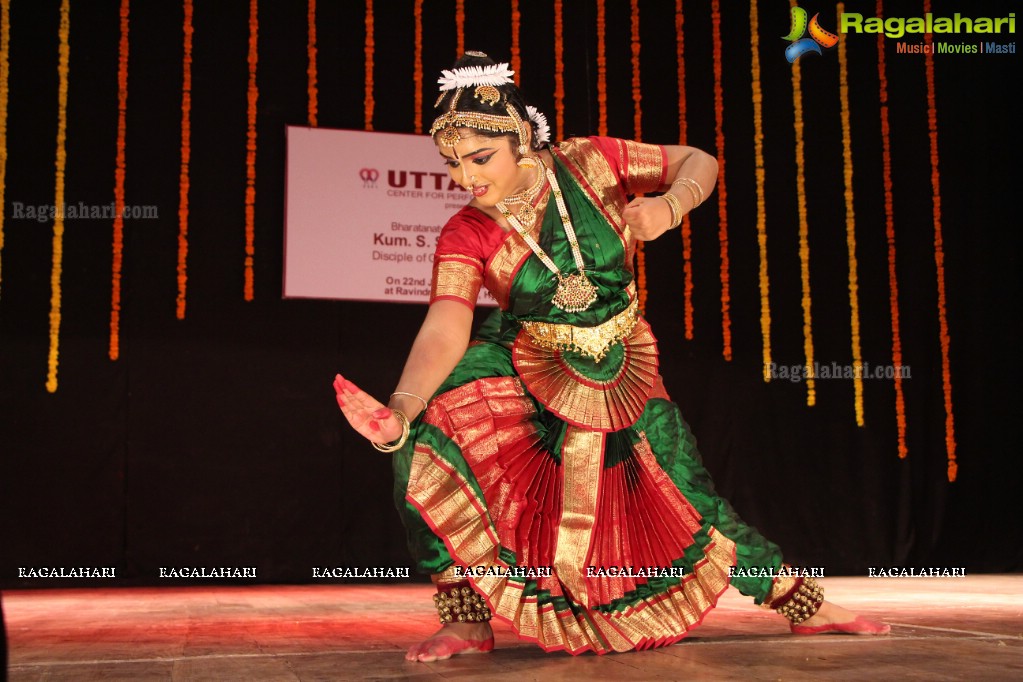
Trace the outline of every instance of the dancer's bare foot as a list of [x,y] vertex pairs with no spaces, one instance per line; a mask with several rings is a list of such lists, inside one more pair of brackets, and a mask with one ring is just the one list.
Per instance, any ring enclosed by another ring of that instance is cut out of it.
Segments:
[[844,608],[825,601],[814,616],[799,625],[792,625],[791,630],[794,634],[807,635],[829,633],[834,633],[864,635],[882,635],[890,633],[890,626],[884,623],[876,622],[857,615]]
[[483,653],[493,650],[493,631],[489,623],[447,623],[429,638],[411,647],[406,654],[406,660],[425,662],[447,659],[454,655]]

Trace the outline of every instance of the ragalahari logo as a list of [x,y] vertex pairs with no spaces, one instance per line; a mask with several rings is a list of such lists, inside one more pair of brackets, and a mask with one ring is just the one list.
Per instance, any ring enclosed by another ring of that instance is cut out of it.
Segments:
[[[819,55],[822,54],[821,48],[832,48],[840,41],[838,36],[825,30],[819,25],[818,18],[819,14],[815,14],[811,20],[807,21],[807,13],[802,7],[794,6],[791,9],[791,18],[790,33],[782,38],[791,42],[784,52],[789,63],[793,63],[806,53],[813,52]],[[810,37],[804,37],[808,30]]]

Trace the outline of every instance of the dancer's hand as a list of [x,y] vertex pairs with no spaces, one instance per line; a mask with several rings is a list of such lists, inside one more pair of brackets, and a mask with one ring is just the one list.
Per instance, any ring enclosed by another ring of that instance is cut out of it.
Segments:
[[378,443],[390,443],[400,438],[403,432],[402,425],[394,414],[392,410],[359,388],[355,384],[338,374],[333,382],[339,407],[348,421],[355,430],[370,441]]
[[622,218],[629,227],[634,238],[643,241],[653,240],[668,230],[672,222],[672,211],[668,204],[663,198],[655,197],[638,197],[629,203],[622,212]]

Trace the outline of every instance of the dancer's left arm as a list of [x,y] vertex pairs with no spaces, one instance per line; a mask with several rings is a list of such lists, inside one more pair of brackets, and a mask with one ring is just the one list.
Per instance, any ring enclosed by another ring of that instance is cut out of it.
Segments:
[[[683,186],[670,184],[681,178],[688,178],[698,183],[703,192],[704,201],[710,196],[716,183],[718,171],[718,162],[713,156],[693,147],[673,145],[664,146],[667,158],[666,185],[661,189],[676,195],[686,215],[696,207],[693,194]],[[643,241],[653,240],[670,229],[672,216],[670,207],[666,201],[657,196],[636,198],[627,205],[622,214],[623,219],[629,226],[634,237]]]

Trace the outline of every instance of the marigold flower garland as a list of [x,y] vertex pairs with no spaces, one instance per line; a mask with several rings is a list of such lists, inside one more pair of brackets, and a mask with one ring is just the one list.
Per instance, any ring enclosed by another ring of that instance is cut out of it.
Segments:
[[465,52],[465,4],[464,0],[456,0],[455,6],[456,34],[456,41],[457,57],[461,57]]
[[[840,87],[841,125],[842,130],[844,193],[846,213],[846,228],[848,257],[849,297],[851,324],[851,348],[854,368],[862,368],[863,364],[861,345],[858,288],[858,265],[856,253],[855,221],[849,95],[848,66],[845,41],[838,41],[838,52]],[[857,426],[864,426],[863,379],[861,372],[856,371],[853,378],[855,415]],[[836,7],[837,16],[840,23],[845,3],[839,2]]]
[[423,68],[422,61],[423,39],[423,27],[422,20],[423,0],[415,0],[414,5],[414,124],[414,132],[420,135],[423,131],[422,109],[423,105]]
[[[878,66],[880,93],[879,97],[881,125],[884,199],[888,261],[889,299],[892,327],[892,362],[895,367],[902,367],[902,353],[900,323],[899,294],[897,275],[892,182],[891,139],[888,115],[888,99],[885,54],[886,37],[879,33],[877,40]],[[906,432],[907,428],[904,396],[901,373],[897,371],[894,375],[894,380],[899,458],[905,458],[908,454]],[[877,0],[876,16],[883,16],[883,0]]]
[[176,316],[179,320],[184,319],[186,313],[188,233],[190,175],[189,171],[190,157],[191,68],[192,64],[193,10],[192,0],[184,0],[183,41],[182,117],[181,124],[181,157],[179,179],[179,208],[178,212],[179,222],[177,268],[177,278],[178,290],[176,302]]
[[[947,319],[942,222],[938,140],[934,70],[932,47],[933,36],[928,33],[923,37],[928,48],[925,54],[926,79],[927,83],[928,127],[930,142],[930,153],[935,256],[937,283],[939,330],[942,361],[942,373],[944,397],[947,463],[947,475],[949,482],[955,482],[957,475],[956,445],[954,430],[954,419],[950,370],[950,338]],[[931,12],[931,0],[924,0],[924,14]]]
[[606,23],[605,4],[604,0],[597,0],[596,5],[597,68],[598,127],[598,135],[603,136],[608,135],[607,114],[607,92],[606,69]]
[[248,68],[249,68],[248,93],[247,173],[247,181],[245,203],[245,220],[246,228],[244,300],[251,301],[254,297],[254,236],[256,159],[257,143],[257,130],[256,126],[258,93],[257,83],[258,45],[258,0],[250,0]]
[[374,98],[374,80],[373,76],[374,66],[374,21],[373,0],[366,0],[365,24],[364,61],[365,76],[364,113],[364,130],[373,131],[373,119],[375,103]]
[[[55,207],[64,207],[66,155],[67,101],[69,74],[69,64],[70,0],[62,0],[60,8],[58,73],[59,80],[58,95],[58,126],[56,140],[55,173]],[[47,392],[54,393],[58,387],[59,334],[61,321],[62,242],[64,230],[64,210],[57,210],[55,214],[53,230],[51,278],[51,296],[48,362]]]
[[119,327],[121,292],[121,278],[123,251],[123,236],[124,190],[126,170],[125,157],[126,114],[129,44],[129,20],[130,0],[121,0],[118,81],[118,121],[116,145],[115,179],[114,196],[115,212],[113,226],[112,290],[111,297],[109,356],[111,360],[117,360],[119,356]]
[[772,363],[771,334],[771,317],[769,293],[769,279],[767,242],[765,185],[766,175],[763,147],[764,134],[762,116],[762,103],[761,70],[759,56],[759,21],[757,0],[751,0],[750,13],[752,96],[754,132],[754,150],[757,218],[756,223],[759,251],[759,285],[761,314],[760,321],[762,344],[763,380],[770,383],[771,377],[770,367]]
[[515,74],[514,78],[517,84],[521,83],[520,79],[521,63],[520,36],[521,14],[518,0],[511,0],[511,63],[510,65]]
[[565,97],[564,84],[564,63],[563,58],[564,52],[563,37],[563,0],[554,0],[554,41],[555,83],[554,101],[555,105],[555,139],[562,139],[564,128],[564,101]]
[[[631,0],[631,14],[630,18],[631,36],[632,95],[634,107],[634,139],[638,141],[642,139],[641,79],[640,48],[640,21],[638,0]],[[645,255],[645,246],[644,242],[638,242],[636,253],[638,300],[640,310],[644,313],[648,294]]]
[[5,190],[5,180],[7,155],[6,128],[8,97],[9,60],[9,42],[10,0],[0,0],[0,286],[2,286],[2,256],[4,244]]
[[307,71],[308,93],[308,123],[310,127],[317,127],[318,111],[317,64],[316,10],[316,0],[308,0],[308,43],[307,47],[308,61]]
[[719,0],[712,0],[714,97],[716,145],[719,168],[716,188],[718,200],[719,222],[720,264],[723,357],[729,362],[732,358],[730,308],[729,259],[728,243],[727,198],[725,179],[725,139],[723,123],[722,45],[720,25],[721,21]]
[[[688,213],[683,217],[681,225],[681,233],[683,256],[684,296],[684,334],[686,339],[690,340],[694,339],[693,322],[693,302],[692,297],[693,287],[691,223]],[[677,67],[677,75],[679,98],[679,145],[687,145],[686,99],[684,56],[684,17],[682,0],[675,0],[675,24]]]
[[[797,208],[799,224],[799,252],[801,268],[804,350],[804,357],[806,373],[807,406],[815,406],[815,379],[813,374],[814,360],[814,350],[812,328],[809,264],[810,255],[808,237],[807,202],[805,188],[804,127],[802,108],[800,63],[797,61],[792,64],[792,84],[796,149],[795,150],[796,162]],[[791,6],[796,6],[795,0],[791,0]]]

